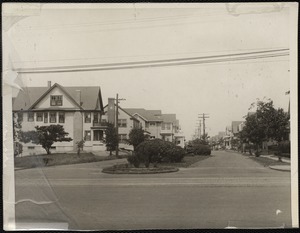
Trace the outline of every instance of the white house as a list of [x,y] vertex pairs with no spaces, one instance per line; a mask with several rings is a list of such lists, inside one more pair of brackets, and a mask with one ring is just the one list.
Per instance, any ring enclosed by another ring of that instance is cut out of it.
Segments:
[[[84,138],[85,142],[84,151],[105,150],[106,148],[103,142],[104,131],[106,126],[103,124],[102,117],[104,113],[101,91],[100,87],[90,86],[64,87],[56,83],[51,86],[51,82],[48,82],[48,86],[40,87],[26,87],[18,93],[17,97],[13,99],[13,114],[21,119],[22,131],[27,131],[34,130],[36,126],[48,126],[52,124],[58,124],[63,126],[65,130],[73,140],[70,142],[54,142],[51,152],[67,152],[76,150],[76,142],[80,141]],[[27,155],[41,153],[45,153],[45,150],[39,145],[28,143],[23,145],[23,155]]]

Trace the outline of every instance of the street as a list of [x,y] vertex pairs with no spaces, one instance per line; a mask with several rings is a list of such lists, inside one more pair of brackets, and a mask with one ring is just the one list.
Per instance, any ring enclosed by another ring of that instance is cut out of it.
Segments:
[[68,229],[96,230],[141,229],[223,228],[228,226],[245,227],[278,227],[284,225],[291,228],[290,172],[276,171],[260,165],[246,156],[233,152],[213,151],[211,157],[194,164],[189,168],[180,168],[180,172],[164,174],[140,175],[114,175],[101,173],[101,168],[117,163],[122,163],[127,160],[119,160],[82,164],[22,170],[16,171],[16,220],[17,228],[29,223],[69,223]]

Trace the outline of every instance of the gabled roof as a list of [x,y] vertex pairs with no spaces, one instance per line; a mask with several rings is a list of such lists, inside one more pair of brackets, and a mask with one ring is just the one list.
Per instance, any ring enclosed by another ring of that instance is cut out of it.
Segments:
[[[18,95],[15,99],[13,105],[13,110],[16,111],[23,109],[24,110],[28,110],[36,105],[44,97],[52,90],[55,88],[58,88],[68,96],[71,100],[76,105],[84,110],[95,110],[97,107],[97,100],[100,99],[100,109],[103,110],[103,106],[100,87],[89,86],[63,87],[56,83],[51,88],[47,87],[26,87],[19,91]],[[81,99],[82,105],[76,101],[76,94],[77,90],[81,90]]]
[[137,114],[141,116],[141,117],[147,121],[163,121],[162,118],[161,110],[148,110],[141,108],[125,108],[124,110],[128,112],[129,114],[133,115]]
[[[139,120],[125,110],[119,106],[118,107],[119,109],[128,115],[134,120],[139,122]],[[108,106],[108,104],[104,106],[104,108],[105,110]],[[115,105],[116,107],[116,104]]]

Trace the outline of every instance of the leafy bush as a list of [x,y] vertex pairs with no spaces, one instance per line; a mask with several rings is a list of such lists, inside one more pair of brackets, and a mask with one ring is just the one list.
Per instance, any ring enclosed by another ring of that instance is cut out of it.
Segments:
[[136,155],[130,155],[127,159],[127,161],[135,167],[138,168],[140,164],[140,161]]
[[128,162],[134,165],[139,165],[140,162],[144,163],[146,167],[149,167],[150,163],[154,163],[154,164],[158,163],[167,162],[180,162],[183,158],[185,154],[185,151],[180,147],[174,145],[173,143],[164,141],[160,139],[155,139],[153,140],[145,141],[139,144],[136,148],[136,155],[132,156],[128,159]]
[[285,142],[281,142],[278,146],[280,149],[282,153],[290,153],[290,141],[283,141]]
[[23,150],[23,145],[19,142],[15,142],[14,145],[14,156],[16,156],[20,154],[22,154]]
[[197,155],[210,155],[211,153],[211,148],[209,146],[201,144],[197,144],[193,146],[194,148],[194,154]]

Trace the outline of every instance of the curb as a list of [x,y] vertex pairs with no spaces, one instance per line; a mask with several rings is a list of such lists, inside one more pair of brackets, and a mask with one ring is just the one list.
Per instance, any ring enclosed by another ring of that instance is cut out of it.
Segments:
[[278,165],[280,166],[269,166],[269,168],[274,170],[281,171],[290,172],[291,170],[290,166],[282,166]]

